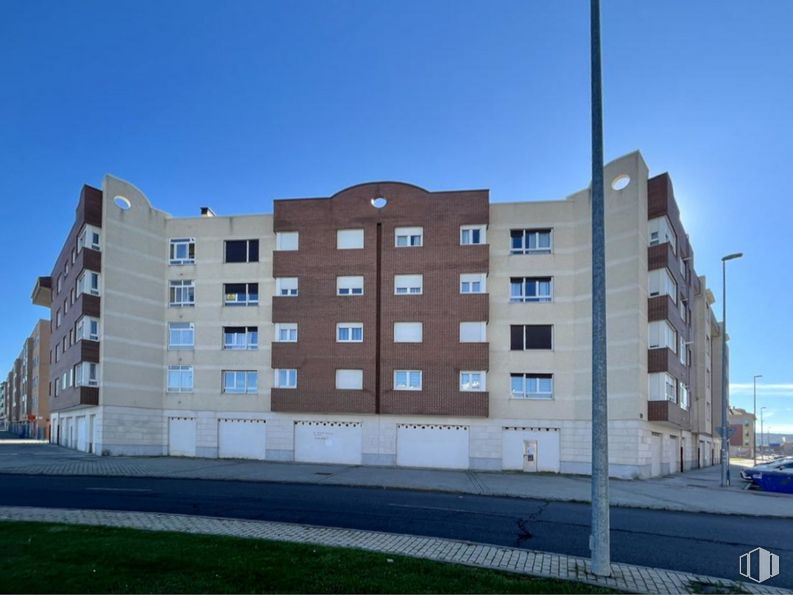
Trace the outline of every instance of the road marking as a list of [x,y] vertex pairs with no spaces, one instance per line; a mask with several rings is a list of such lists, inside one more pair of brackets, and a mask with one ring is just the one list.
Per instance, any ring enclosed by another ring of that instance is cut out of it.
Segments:
[[133,488],[121,488],[99,487],[89,487],[84,490],[91,491],[100,491],[123,492],[153,492],[153,489]]
[[403,504],[389,503],[388,506],[395,507],[403,508],[420,509],[432,510],[445,511],[465,513],[472,513],[474,512],[466,509],[427,506],[409,505]]

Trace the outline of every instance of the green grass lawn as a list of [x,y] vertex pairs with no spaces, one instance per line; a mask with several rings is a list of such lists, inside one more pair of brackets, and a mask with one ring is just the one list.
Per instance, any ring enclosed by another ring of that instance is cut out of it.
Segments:
[[72,525],[14,522],[0,522],[0,591],[20,593],[348,593],[604,593],[609,591],[571,582],[530,578],[512,574],[383,554],[346,549],[248,539]]

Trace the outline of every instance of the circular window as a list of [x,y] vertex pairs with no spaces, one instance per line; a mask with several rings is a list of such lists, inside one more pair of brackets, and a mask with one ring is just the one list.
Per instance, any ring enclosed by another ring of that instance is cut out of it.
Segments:
[[384,207],[388,204],[388,200],[383,197],[376,197],[371,200],[371,202],[372,206],[378,209],[382,209]]
[[116,196],[114,199],[114,204],[119,208],[123,210],[127,210],[131,208],[131,204],[129,200],[122,196]]
[[616,177],[612,180],[611,185],[612,189],[618,191],[623,189],[627,187],[632,179],[627,174],[623,174]]

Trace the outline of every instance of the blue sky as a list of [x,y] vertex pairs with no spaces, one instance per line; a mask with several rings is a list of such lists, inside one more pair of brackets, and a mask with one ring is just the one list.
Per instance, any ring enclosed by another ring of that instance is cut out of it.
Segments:
[[[558,198],[587,186],[589,179],[589,103],[588,4],[585,0],[318,2],[76,1],[6,0],[0,24],[0,149],[1,249],[9,257],[0,304],[7,317],[0,342],[0,370],[7,370],[42,309],[30,305],[29,296],[36,274],[47,274],[69,228],[81,184],[98,185],[106,172],[135,182],[159,207],[176,215],[192,215],[207,203],[223,214],[270,211],[273,197],[325,196],[352,184],[375,179],[404,180],[432,189],[490,188],[493,201]],[[793,325],[787,304],[793,285],[789,270],[793,213],[790,158],[793,153],[793,35],[793,2],[603,0],[605,143],[607,160],[640,148],[653,174],[669,171],[696,254],[695,266],[720,296],[720,256],[739,250],[746,258],[729,264],[733,403],[750,407],[752,374],[764,374],[758,392],[772,431],[793,431]]]

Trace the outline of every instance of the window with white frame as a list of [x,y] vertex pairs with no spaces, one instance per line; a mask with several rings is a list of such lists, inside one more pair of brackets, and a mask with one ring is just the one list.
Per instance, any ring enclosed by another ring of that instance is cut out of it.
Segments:
[[191,307],[195,305],[195,285],[194,280],[171,280],[169,284],[169,305],[172,307]]
[[275,333],[274,342],[298,342],[298,323],[275,323]]
[[258,326],[241,326],[239,327],[223,327],[223,348],[226,350],[258,350]]
[[363,295],[364,291],[364,276],[339,276],[336,278],[337,284],[337,295],[342,296]]
[[364,229],[339,229],[337,232],[337,249],[341,250],[356,249],[364,249]]
[[363,370],[359,369],[336,369],[336,389],[341,390],[362,390]]
[[510,232],[510,250],[512,255],[529,254],[547,254],[552,252],[552,229],[512,229]]
[[530,302],[552,302],[552,277],[510,277],[510,301],[515,303]]
[[669,243],[674,253],[677,251],[677,237],[669,220],[666,216],[662,216],[648,220],[649,242],[650,246],[658,245],[664,243]]
[[93,362],[81,362],[74,367],[75,386],[98,386],[99,382],[98,375],[98,364]]
[[399,343],[421,343],[423,340],[423,323],[419,322],[394,322],[394,342]]
[[293,297],[298,296],[298,277],[280,277],[276,279],[276,296],[289,297]]
[[465,225],[460,227],[460,245],[477,245],[486,244],[486,225]]
[[258,305],[259,301],[258,283],[226,283],[224,286],[224,304],[227,306],[245,306]]
[[79,292],[97,296],[100,294],[99,288],[100,282],[100,274],[94,271],[86,270],[80,274],[77,281],[77,285]]
[[224,370],[222,373],[222,392],[232,394],[248,394],[257,393],[257,387],[258,375],[256,371],[252,370]]
[[660,349],[667,348],[675,352],[677,351],[678,339],[676,330],[669,322],[665,321],[653,321],[649,323],[648,327],[649,349]]
[[295,251],[299,249],[299,232],[295,231],[289,232],[276,232],[276,251]]
[[422,390],[422,370],[394,370],[394,390],[410,390],[417,391]]
[[675,378],[665,372],[653,373],[648,374],[649,396],[649,400],[660,401],[666,400],[676,402],[677,398],[677,384]]
[[297,369],[274,369],[274,388],[296,389],[297,385]]
[[169,341],[168,345],[170,349],[184,349],[194,347],[194,323],[190,322],[169,322]]
[[77,248],[79,252],[84,248],[89,248],[97,251],[101,249],[100,242],[100,229],[91,225],[85,225],[78,236]]
[[167,392],[193,392],[193,366],[187,365],[172,365],[168,366],[167,383]]
[[669,295],[675,304],[677,304],[678,298],[677,284],[670,272],[665,268],[649,270],[648,279],[648,287],[650,297],[662,295]]
[[56,310],[56,316],[55,325],[56,329],[60,327],[62,320],[62,311],[60,308]]
[[459,339],[461,343],[467,343],[486,342],[486,322],[482,321],[477,321],[475,322],[461,322],[459,326]]
[[483,294],[487,292],[486,283],[486,273],[466,273],[464,274],[460,274],[460,294]]
[[460,371],[460,391],[469,392],[481,392],[486,391],[486,371]]
[[409,275],[395,275],[394,280],[394,291],[396,295],[417,295],[423,293],[423,274],[411,274]]
[[259,239],[247,239],[245,240],[225,240],[225,263],[246,263],[259,262]]
[[60,293],[62,290],[63,281],[63,277],[62,275],[58,275],[56,282],[56,295]]
[[684,383],[680,382],[678,385],[679,387],[679,405],[682,409],[687,410],[689,409],[689,392],[688,388]]
[[423,244],[423,227],[397,227],[395,230],[395,247],[421,247]]
[[176,265],[193,264],[195,261],[195,238],[177,238],[170,241],[169,263],[172,265]]
[[511,392],[512,398],[519,399],[553,399],[553,374],[523,373],[510,373],[511,385]]
[[337,342],[363,342],[363,323],[355,322],[341,322],[336,325],[337,331]]

